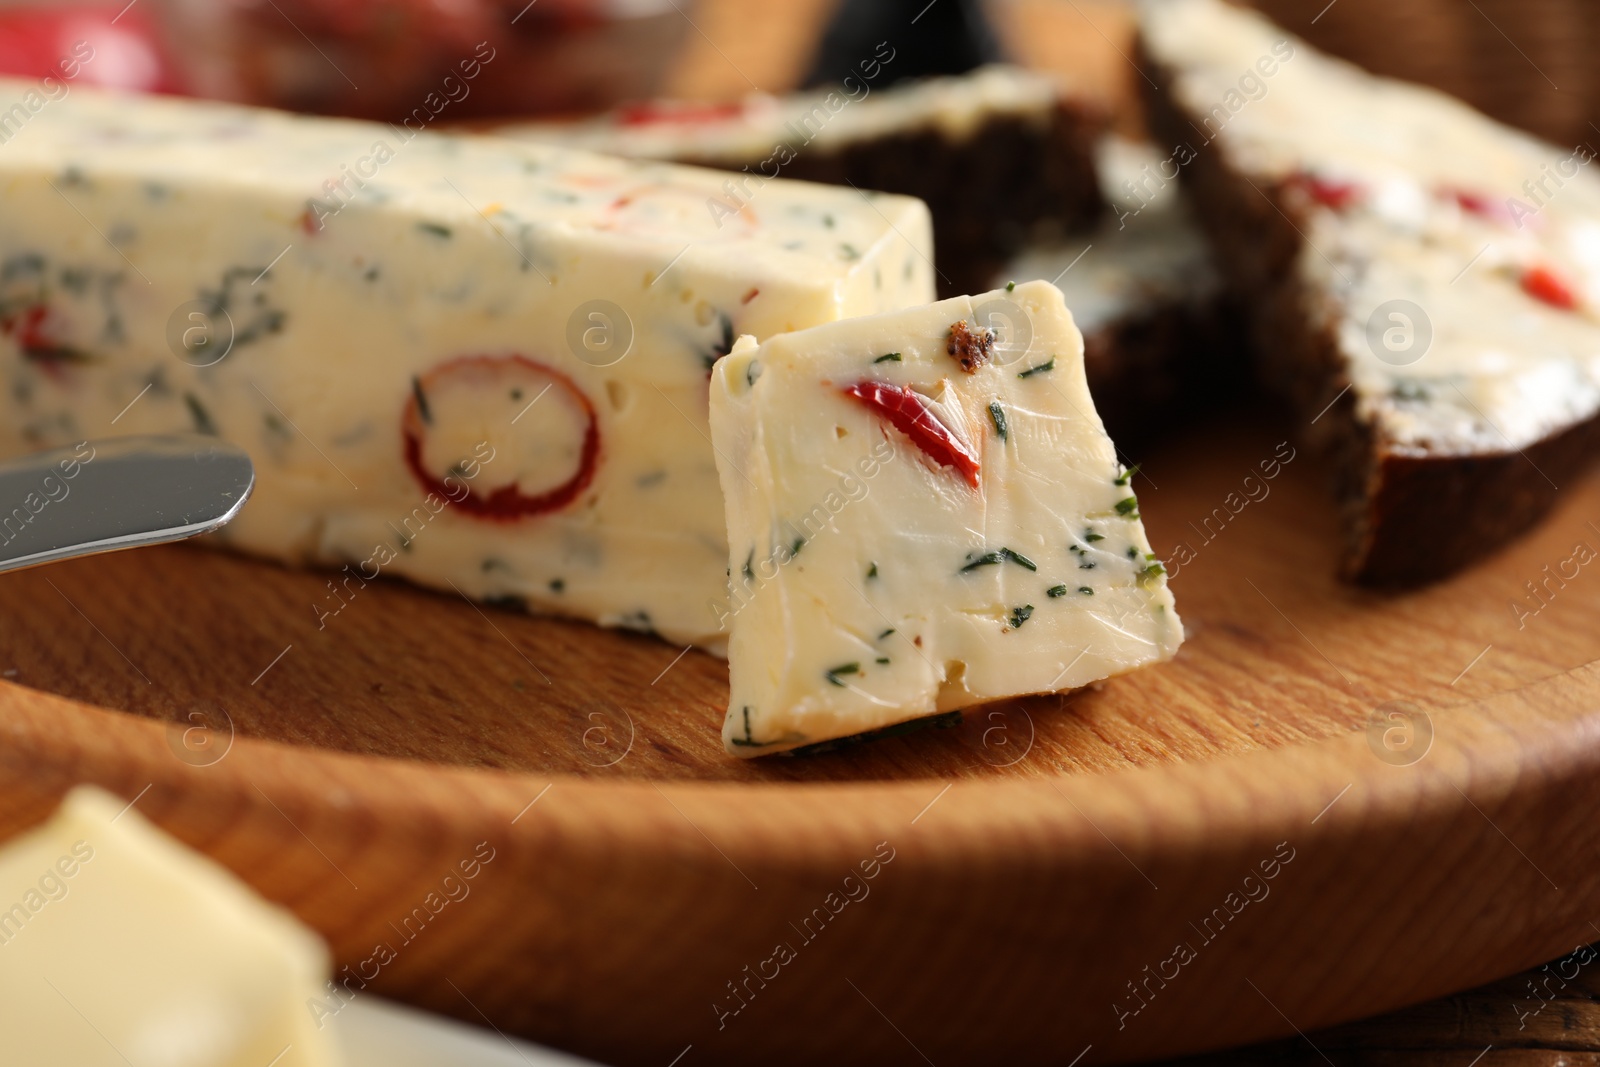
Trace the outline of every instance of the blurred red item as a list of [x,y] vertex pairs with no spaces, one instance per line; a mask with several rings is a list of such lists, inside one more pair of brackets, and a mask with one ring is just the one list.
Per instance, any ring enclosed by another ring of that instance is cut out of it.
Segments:
[[[671,0],[354,0],[150,0],[161,5],[166,38],[183,65],[183,79],[196,95],[305,111],[411,123],[411,129],[467,118],[606,108],[622,100],[655,96],[688,24]],[[204,47],[177,47],[186,40],[204,42]]]
[[746,106],[744,101],[717,103],[666,101],[647,101],[628,104],[615,112],[619,124],[626,126],[665,125],[690,125],[698,123],[713,123],[735,118],[742,114]]
[[1365,193],[1364,189],[1357,183],[1327,178],[1306,172],[1298,172],[1287,179],[1286,185],[1301,189],[1312,201],[1338,211],[1342,211],[1359,201]]
[[81,46],[86,42],[93,52],[79,64],[73,82],[135,91],[177,92],[182,87],[174,67],[167,61],[155,23],[156,16],[148,4],[124,3],[0,7],[0,74],[30,78],[61,77],[62,63],[85,53]]
[[1526,293],[1556,308],[1569,311],[1578,309],[1580,301],[1574,288],[1564,277],[1552,268],[1541,265],[1535,265],[1524,270],[1521,279],[1521,286]]

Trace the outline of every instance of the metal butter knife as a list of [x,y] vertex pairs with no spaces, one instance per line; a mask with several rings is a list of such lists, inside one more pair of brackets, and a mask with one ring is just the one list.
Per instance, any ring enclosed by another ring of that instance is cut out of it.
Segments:
[[175,435],[100,439],[0,463],[0,572],[44,564],[78,556],[181,540],[217,529],[236,517],[254,486],[254,470],[247,453],[212,436]]

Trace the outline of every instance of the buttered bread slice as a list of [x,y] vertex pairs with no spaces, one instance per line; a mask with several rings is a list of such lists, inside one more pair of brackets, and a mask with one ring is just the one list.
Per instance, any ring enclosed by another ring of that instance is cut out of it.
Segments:
[[730,752],[747,756],[792,749],[1003,698],[1073,688],[1173,656],[1183,637],[1163,568],[1149,548],[1131,482],[1097,416],[1085,382],[1082,340],[1058,290],[1044,282],[841,322],[756,342],[744,337],[714,370],[710,417],[728,515],[730,597],[713,611],[730,631],[731,700],[722,735]]
[[1442,93],[1373,75],[1319,53],[1255,13],[1215,0],[1170,0],[1145,6],[1142,33],[1152,79],[1151,114],[1169,156],[1160,174],[1188,181],[1231,286],[1251,308],[1261,376],[1293,404],[1302,437],[1332,460],[1346,529],[1345,571],[1356,581],[1380,585],[1415,585],[1455,572],[1525,530],[1546,512],[1600,443],[1600,182],[1588,146],[1557,147],[1503,126]]
[[727,176],[670,164],[628,162],[565,149],[167,99],[111,96],[81,88],[47,101],[25,83],[0,80],[0,102],[29,101],[0,135],[0,455],[114,434],[195,431],[220,435],[249,450],[259,476],[254,499],[225,534],[230,543],[262,555],[342,566],[338,593],[308,607],[326,626],[367,580],[397,574],[439,588],[714,645],[721,638],[702,606],[723,590],[727,546],[705,408],[709,370],[742,332],[763,336],[933,298],[928,210],[912,199],[774,180],[730,219],[707,211]]

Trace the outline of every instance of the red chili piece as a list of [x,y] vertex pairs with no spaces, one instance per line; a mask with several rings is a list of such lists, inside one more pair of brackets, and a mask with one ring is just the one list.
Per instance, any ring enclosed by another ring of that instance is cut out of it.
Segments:
[[1363,187],[1356,183],[1325,178],[1301,171],[1289,179],[1289,184],[1302,189],[1314,201],[1335,210],[1342,211],[1358,201],[1364,193]]
[[[569,378],[550,367],[519,355],[503,356],[467,356],[442,363],[420,377],[402,415],[402,431],[405,463],[423,489],[453,501],[455,507],[483,519],[510,521],[558,510],[573,502],[592,482],[599,460],[600,438],[594,405]],[[577,470],[567,481],[533,497],[521,493],[514,482],[483,496],[471,491],[456,502],[444,480],[425,470],[421,446],[427,431],[417,393],[424,395],[444,378],[461,375],[493,385],[513,365],[531,369],[550,379],[557,391],[564,393],[585,414],[586,422]]]
[[1443,194],[1453,199],[1463,211],[1501,224],[1514,225],[1517,221],[1505,203],[1491,195],[1460,189],[1451,188],[1443,190]]
[[17,315],[0,318],[0,333],[14,337],[23,358],[41,368],[46,375],[58,381],[65,379],[64,365],[87,362],[92,358],[85,352],[52,339],[50,325],[52,315],[48,306],[41,303],[28,306]]
[[923,398],[909,387],[896,388],[890,384],[868,380],[843,387],[844,393],[857,399],[909,437],[914,444],[939,465],[956,468],[973,488],[979,487],[980,462],[964,442],[939,420]]
[[679,123],[709,123],[737,117],[743,112],[742,102],[697,104],[693,103],[669,103],[645,102],[621,108],[617,113],[616,120],[619,125],[632,126]]
[[1524,270],[1521,279],[1521,287],[1529,295],[1559,309],[1571,311],[1579,307],[1578,297],[1569,283],[1551,268],[1539,264]]
[[9,335],[15,334],[19,346],[25,354],[32,350],[48,348],[50,344],[44,336],[42,328],[49,310],[45,304],[32,304],[22,311],[20,321],[15,316],[8,316],[0,320],[0,330]]

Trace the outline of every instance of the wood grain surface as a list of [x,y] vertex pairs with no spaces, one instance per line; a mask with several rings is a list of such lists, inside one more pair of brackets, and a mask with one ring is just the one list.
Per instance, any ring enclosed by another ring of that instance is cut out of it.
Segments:
[[[1599,546],[1600,482],[1578,486],[1540,532],[1489,563],[1426,593],[1385,600],[1333,584],[1332,513],[1309,457],[1295,457],[1223,526],[1217,512],[1290,432],[1252,408],[1220,414],[1143,459],[1142,510],[1164,555],[1184,538],[1195,552],[1173,581],[1192,637],[1176,661],[1069,697],[1012,702],[967,723],[820,757],[739,762],[722,755],[715,730],[727,690],[721,662],[648,639],[498,611],[391,583],[375,583],[319,631],[312,608],[324,577],[188,547],[125,553],[9,576],[0,584],[0,833],[37,821],[72,781],[103,783],[324,932],[341,964],[361,971],[380,942],[395,953],[371,988],[618,1063],[665,1063],[692,1044],[694,1062],[1009,1062],[1124,1061],[1291,1034],[1434,997],[1539,963],[1585,939],[1600,871],[1600,714],[1600,611],[1584,570],[1520,629],[1509,602],[1580,539]],[[1430,743],[1391,750],[1365,728],[1377,706],[1407,698]],[[495,851],[466,898],[431,916],[424,901],[482,841]],[[1265,881],[1260,867],[1285,851],[1294,857]],[[1181,942],[1194,956],[1163,979]],[[749,983],[743,1010],[728,983]]]
[[1151,543],[1168,563],[1189,637],[1179,661],[1072,694],[999,703],[963,729],[935,729],[817,759],[728,760],[717,735],[727,696],[725,662],[646,637],[488,608],[396,583],[373,583],[321,626],[314,606],[327,604],[326,575],[186,547],[99,557],[7,577],[0,585],[0,606],[13,620],[0,643],[0,667],[15,681],[93,704],[217,730],[232,722],[238,735],[374,756],[584,777],[794,782],[1055,775],[1132,768],[1305,742],[1355,729],[1391,699],[1437,707],[1514,688],[1600,658],[1600,569],[1569,562],[1580,542],[1600,553],[1600,496],[1586,483],[1537,531],[1487,566],[1419,593],[1389,598],[1334,581],[1335,517],[1318,468],[1293,449],[1289,425],[1247,427],[1268,417],[1248,407],[1205,424],[1183,440],[1142,458],[1137,482]]
[[1248,1048],[1167,1061],[1168,1067],[1305,1067],[1335,1063],[1342,1067],[1593,1067],[1600,1062],[1600,983],[1594,972],[1600,949],[1584,946],[1527,972],[1459,994],[1380,1017]]
[[[726,666],[653,640],[487,609],[397,584],[375,583],[321,630],[312,611],[326,577],[187,547],[102,557],[0,580],[0,837],[41,820],[72,782],[97,781],[290,908],[328,937],[340,964],[368,974],[378,943],[394,951],[369,988],[617,1063],[1116,1063],[1288,1037],[1201,1063],[1595,1064],[1594,965],[1558,989],[1542,971],[1481,986],[1594,939],[1600,871],[1600,667],[1600,573],[1566,564],[1579,541],[1600,550],[1600,481],[1578,485],[1536,534],[1445,585],[1396,599],[1350,591],[1333,582],[1334,514],[1309,457],[1288,463],[1263,496],[1244,481],[1292,433],[1259,405],[1215,415],[1145,460],[1140,503],[1159,551],[1192,550],[1173,583],[1191,638],[1176,662],[1076,694],[987,708],[961,725],[809,759],[728,760],[717,741]],[[1437,81],[1511,120],[1563,138],[1588,120],[1590,10],[1579,3],[1390,5],[1345,0],[1273,11],[1315,39],[1393,72]],[[751,13],[733,0],[700,0],[676,93],[712,97],[793,84],[831,0]],[[1112,0],[1012,0],[1002,30],[1021,56],[1120,97],[1127,15]],[[487,842],[493,853],[464,898],[433,912],[443,877]],[[1546,10],[1562,9],[1583,32],[1552,31]],[[1284,847],[1294,856],[1267,882],[1260,867]],[[774,978],[766,969],[778,942],[792,947]]]

